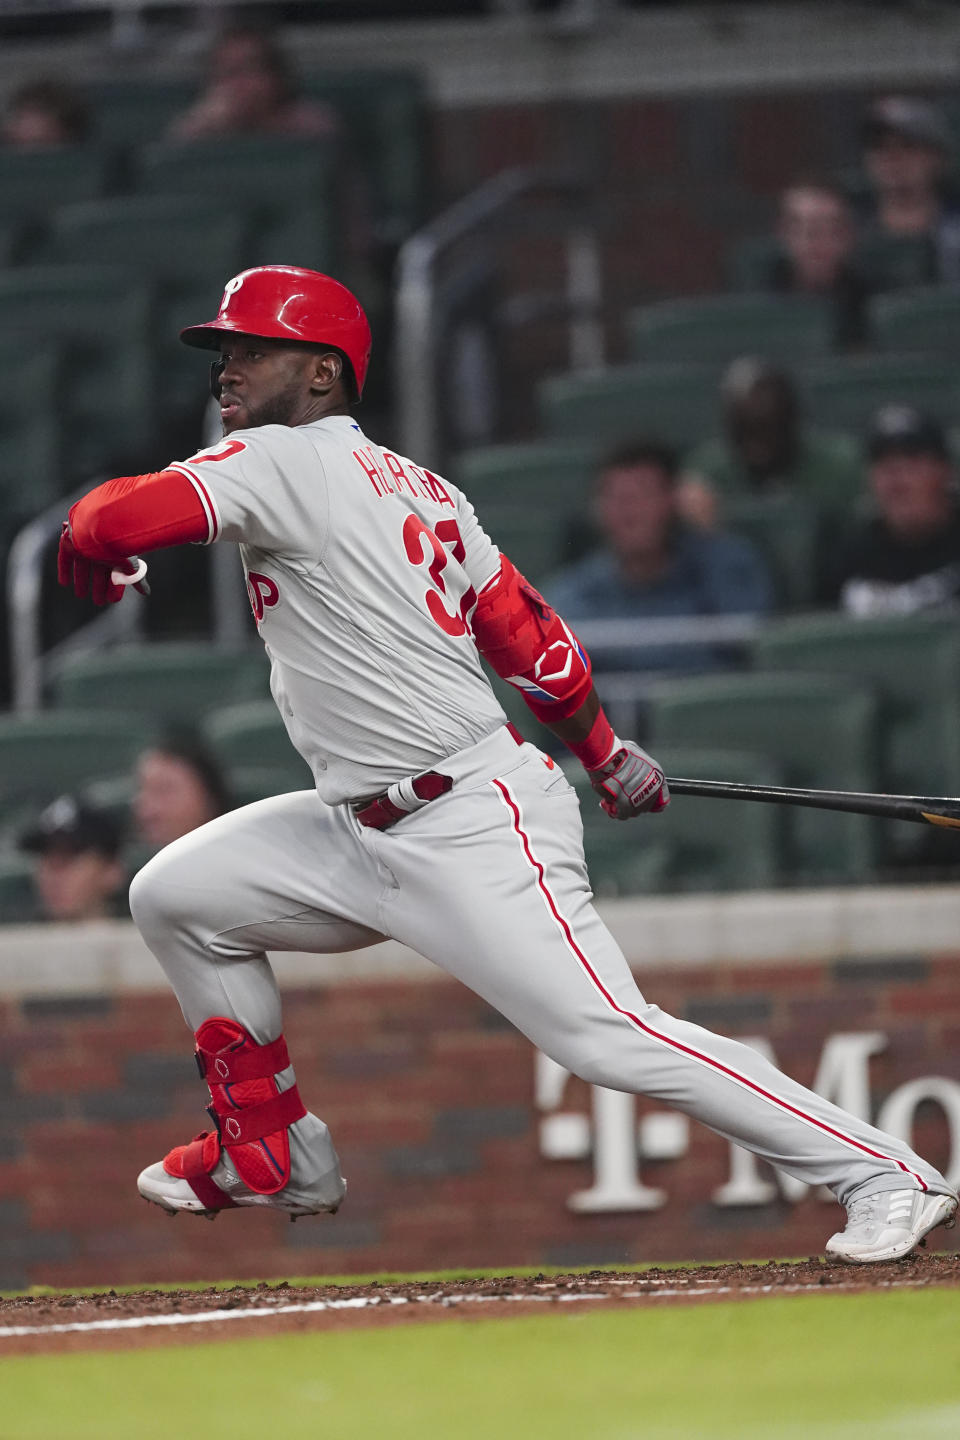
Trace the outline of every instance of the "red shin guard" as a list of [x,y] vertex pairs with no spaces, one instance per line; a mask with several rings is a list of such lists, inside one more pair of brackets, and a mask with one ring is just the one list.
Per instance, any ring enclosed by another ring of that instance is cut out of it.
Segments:
[[170,1152],[162,1163],[169,1174],[188,1181],[200,1200],[210,1209],[227,1208],[235,1203],[210,1177],[224,1147],[243,1184],[256,1193],[267,1195],[280,1191],[290,1180],[289,1126],[307,1114],[296,1085],[281,1093],[274,1076],[291,1064],[283,1035],[266,1045],[256,1045],[243,1026],[230,1019],[216,1017],[205,1021],[196,1033],[198,1066],[208,1085],[212,1102],[209,1110],[217,1128]]

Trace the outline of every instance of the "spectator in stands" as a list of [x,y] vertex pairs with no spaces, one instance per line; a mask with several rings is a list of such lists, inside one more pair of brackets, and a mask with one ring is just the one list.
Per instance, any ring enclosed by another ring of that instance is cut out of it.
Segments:
[[231,809],[231,799],[225,778],[215,758],[198,735],[188,729],[171,729],[141,755],[137,763],[133,815],[138,839],[146,846],[158,849]]
[[91,125],[89,108],[83,96],[69,84],[52,77],[40,77],[27,82],[14,91],[8,101],[0,129],[0,138],[7,147],[23,149],[38,149],[83,143],[89,137]]
[[950,159],[950,134],[942,114],[933,103],[916,97],[891,96],[873,102],[864,118],[861,134],[864,166],[871,188],[865,231],[858,252],[858,261],[870,290],[885,290],[909,286],[960,282],[960,212],[947,193],[946,183]]
[[804,426],[796,386],[787,372],[757,357],[741,357],[730,364],[721,381],[723,434],[702,443],[685,457],[680,504],[688,519],[710,528],[721,520],[723,500],[739,496],[786,492],[808,497],[826,513],[844,513],[862,485],[862,464],[854,442],[846,437],[819,433]]
[[866,436],[871,513],[852,525],[840,540],[825,581],[824,600],[860,617],[960,608],[960,516],[955,473],[943,430],[933,418],[910,406],[887,405],[877,412]]
[[82,803],[72,796],[64,795],[43,810],[36,822],[21,837],[20,848],[36,857],[34,883],[43,917],[53,921],[86,921],[107,918],[117,913],[117,902],[125,892],[126,872],[120,858],[121,828],[110,815]]
[[337,135],[340,128],[337,112],[326,105],[300,97],[292,68],[277,38],[267,29],[240,25],[224,32],[213,47],[206,86],[192,106],[175,121],[170,133],[173,139],[191,140],[242,133],[266,133],[327,139]]
[[[545,596],[573,623],[587,619],[653,620],[671,617],[766,613],[772,605],[772,584],[760,557],[746,540],[721,533],[708,533],[685,522],[679,510],[676,457],[665,445],[642,441],[615,451],[599,468],[593,500],[594,514],[603,544],[580,561],[554,575],[544,587]],[[692,671],[713,668],[728,661],[721,647],[705,643],[690,645],[666,644],[620,651],[594,644],[590,647],[599,667]]]
[[855,262],[857,230],[851,203],[841,188],[830,181],[811,178],[794,181],[780,195],[775,243],[754,258],[748,273],[740,276],[744,288],[765,290],[774,293],[820,296],[832,306],[835,319],[835,342],[837,349],[848,349],[863,343],[866,333],[865,308],[867,285]]

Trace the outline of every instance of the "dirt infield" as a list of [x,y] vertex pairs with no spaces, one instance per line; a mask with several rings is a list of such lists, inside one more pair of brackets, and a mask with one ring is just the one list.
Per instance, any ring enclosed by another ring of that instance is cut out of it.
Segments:
[[634,1306],[816,1293],[850,1293],[890,1289],[960,1286],[960,1254],[912,1255],[904,1261],[861,1267],[828,1264],[817,1258],[797,1262],[735,1263],[678,1270],[656,1268],[639,1272],[608,1272],[435,1282],[375,1283],[360,1286],[294,1287],[285,1282],[233,1288],[8,1298],[0,1301],[0,1354],[37,1353],[83,1348],[124,1348],[166,1341],[185,1342],[372,1324],[393,1324],[448,1316],[511,1315],[586,1305]]

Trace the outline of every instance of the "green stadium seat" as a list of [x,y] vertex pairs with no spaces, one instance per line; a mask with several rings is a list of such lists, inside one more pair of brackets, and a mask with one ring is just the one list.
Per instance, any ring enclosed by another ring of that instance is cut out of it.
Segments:
[[762,631],[753,643],[754,662],[762,668],[828,672],[871,684],[880,699],[882,785],[895,793],[960,794],[960,632],[954,616],[913,615],[857,620],[834,614],[799,617],[777,623]]
[[136,788],[135,770],[132,768],[125,772],[90,781],[82,787],[81,795],[85,803],[100,811],[107,813],[121,826],[127,825]]
[[939,356],[877,354],[809,362],[797,370],[797,378],[806,412],[811,422],[824,428],[863,433],[876,409],[890,402],[914,405],[929,411],[946,424],[953,423],[960,412],[960,365],[949,365]]
[[125,150],[162,140],[174,120],[192,104],[197,94],[197,85],[189,81],[151,81],[139,76],[135,79],[112,78],[88,81],[85,88],[90,101],[96,136],[100,143]]
[[574,545],[575,535],[570,529],[575,520],[569,512],[557,510],[544,513],[538,507],[525,503],[491,504],[476,498],[474,505],[480,523],[493,541],[511,560],[522,573],[536,585],[543,583],[547,576],[582,554],[582,548]]
[[242,651],[220,650],[207,644],[186,642],[160,642],[148,645],[132,645],[71,657],[57,671],[52,687],[53,704],[74,709],[103,707],[105,696],[151,720],[194,722],[211,711],[227,704],[269,696],[269,666],[261,646]]
[[[641,823],[629,837],[601,809],[582,768],[574,762],[567,771],[580,796],[585,849],[592,886],[598,895],[665,892],[723,891],[772,888],[780,882],[784,860],[784,817],[781,807],[742,803],[734,813],[728,804],[684,795],[673,800],[665,813]],[[655,753],[667,774],[690,779],[709,779],[762,784],[783,784],[783,772],[766,754],[720,749],[703,750],[666,744]]]
[[0,715],[0,802],[9,807],[28,802],[43,803],[66,791],[75,792],[91,781],[115,774],[118,769],[130,767],[149,738],[149,729],[137,715],[118,710],[49,711],[27,716]]
[[776,274],[783,258],[783,248],[774,235],[754,235],[734,241],[727,254],[725,265],[726,277],[730,288],[738,292],[770,292],[772,276]]
[[113,160],[109,150],[92,145],[20,150],[9,147],[0,148],[0,194],[3,198],[3,224],[41,223],[59,205],[95,198],[106,193],[111,184]]
[[935,248],[928,233],[896,235],[873,226],[869,226],[861,237],[856,252],[856,265],[867,293],[872,294],[921,287],[935,283],[937,279],[938,262]]
[[186,207],[197,197],[215,197],[232,212],[241,209],[250,215],[255,234],[246,247],[244,266],[282,262],[336,273],[340,257],[339,152],[337,144],[279,136],[247,136],[185,142],[166,141],[144,147],[134,159],[134,189],[143,194],[163,195]]
[[33,863],[28,857],[12,854],[0,856],[0,924],[25,924],[35,922],[40,918],[37,898],[33,882]]
[[547,441],[534,441],[525,443],[493,445],[464,452],[456,457],[452,470],[453,478],[475,507],[537,504],[543,510],[558,509],[567,514],[582,513],[588,501],[597,457],[591,446]]
[[23,239],[23,233],[21,227],[17,224],[4,221],[0,225],[0,266],[6,266],[14,263],[20,252]]
[[57,400],[61,392],[61,359],[56,347],[0,344],[0,521],[3,527],[0,545],[4,550],[18,527],[62,495],[63,431]]
[[883,351],[938,354],[960,362],[960,286],[937,286],[874,296],[869,307],[869,321],[872,340]]
[[775,361],[792,362],[802,358],[830,355],[833,345],[835,323],[831,308],[815,297],[753,293],[696,297],[651,303],[629,311],[626,322],[630,357],[649,363],[696,362],[723,364],[743,355],[759,355]]
[[635,364],[590,371],[577,371],[546,378],[537,385],[537,404],[543,426],[550,436],[576,440],[604,450],[640,438],[655,438],[684,450],[715,432],[721,426],[717,366],[699,364]]
[[748,538],[764,556],[772,576],[779,608],[787,610],[809,607],[815,600],[818,571],[819,544],[823,526],[821,510],[813,501],[796,494],[775,493],[768,495],[732,495],[724,504],[724,517],[727,528]]
[[155,426],[151,323],[151,293],[146,281],[127,268],[93,264],[20,267],[0,272],[0,331],[6,347],[17,343],[22,350],[56,347],[65,352],[62,384],[56,397],[71,442],[63,460],[72,480],[137,458],[150,443]]
[[[649,748],[656,755],[673,745],[733,747],[763,753],[781,767],[786,784],[806,787],[874,791],[878,789],[878,703],[871,689],[840,676],[777,671],[735,675],[706,676],[658,684],[652,689],[648,710],[650,727]],[[873,874],[877,842],[875,827],[866,817],[832,814],[792,807],[787,814],[787,878],[800,882],[851,882],[868,880]]]
[[394,247],[423,222],[426,215],[427,182],[426,101],[422,77],[414,71],[381,69],[318,72],[304,78],[303,91],[312,98],[329,102],[342,116],[350,148],[371,186],[375,233],[381,244]]
[[249,804],[265,798],[299,789],[312,788],[309,772],[295,772],[290,767],[282,768],[271,766],[239,766],[229,771],[228,782],[231,796],[237,806]]
[[240,767],[269,768],[290,774],[290,789],[312,787],[313,781],[309,768],[292,745],[277,709],[271,699],[226,706],[209,714],[203,724],[203,731],[221,763],[231,773]]
[[104,263],[129,266],[152,282],[156,293],[156,333],[161,359],[157,373],[166,402],[178,405],[200,404],[206,392],[207,365],[179,342],[179,329],[216,314],[225,280],[242,268],[249,223],[245,215],[228,209],[219,198],[193,197],[188,206],[172,205],[167,196],[121,196],[57,209],[35,254],[36,260],[56,264]]

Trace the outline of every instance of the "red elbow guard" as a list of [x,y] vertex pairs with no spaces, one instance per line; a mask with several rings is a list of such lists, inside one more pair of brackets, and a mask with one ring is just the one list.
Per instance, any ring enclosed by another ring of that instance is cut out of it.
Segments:
[[506,556],[502,556],[500,574],[481,591],[471,623],[478,650],[501,678],[521,690],[531,711],[545,723],[567,718],[582,706],[592,686],[590,659],[571,630]]

